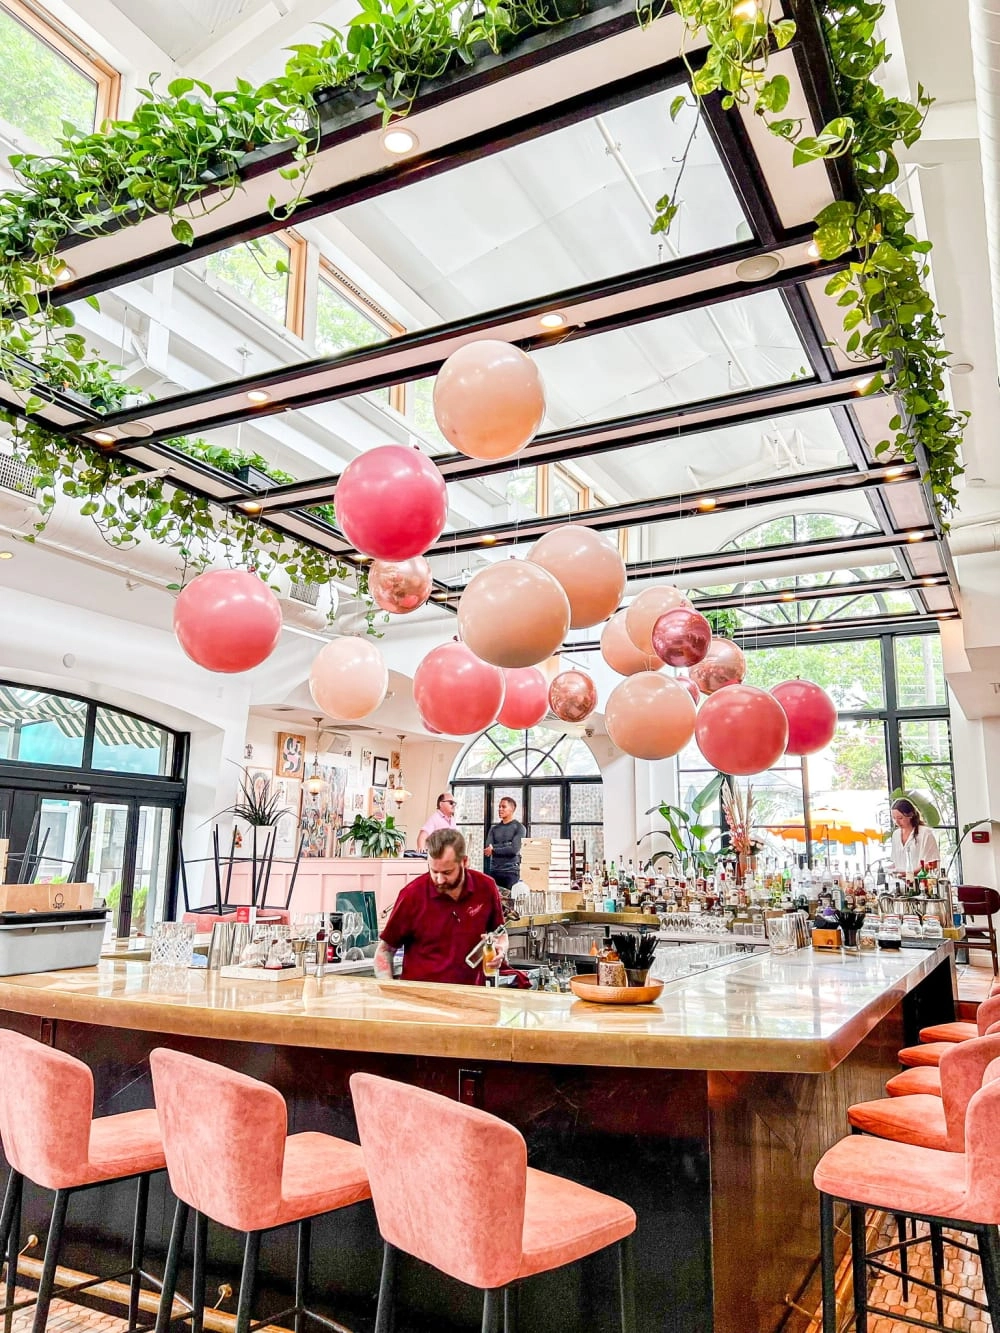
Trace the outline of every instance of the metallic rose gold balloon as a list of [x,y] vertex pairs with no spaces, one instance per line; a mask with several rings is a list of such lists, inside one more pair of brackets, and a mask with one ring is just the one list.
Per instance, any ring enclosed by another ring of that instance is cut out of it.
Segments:
[[632,642],[627,633],[625,623],[625,611],[621,610],[609,619],[602,632],[600,644],[602,656],[608,665],[618,674],[629,676],[644,671],[657,671],[665,664],[651,652],[647,654],[639,651]]
[[652,646],[658,657],[673,667],[690,667],[702,661],[707,653],[712,640],[712,628],[706,618],[696,611],[681,606],[660,616],[655,623],[652,634]]
[[701,692],[695,681],[689,676],[683,674],[679,674],[673,678],[686,689],[696,705],[700,702],[701,697]]
[[575,670],[559,673],[553,680],[549,689],[549,706],[558,719],[568,722],[580,722],[590,715],[597,706],[597,693],[596,688],[590,676],[583,672]]
[[746,662],[742,650],[733,641],[723,637],[713,637],[705,658],[690,668],[690,676],[706,696],[728,685],[742,683],[746,672]]
[[391,614],[406,614],[417,609],[427,601],[432,587],[432,571],[428,561],[422,555],[403,561],[374,561],[369,569],[368,582],[369,590],[378,607]]
[[630,640],[643,654],[654,654],[652,643],[652,630],[657,620],[667,612],[681,606],[686,600],[681,592],[673,585],[654,585],[640,592],[625,610],[625,628]]

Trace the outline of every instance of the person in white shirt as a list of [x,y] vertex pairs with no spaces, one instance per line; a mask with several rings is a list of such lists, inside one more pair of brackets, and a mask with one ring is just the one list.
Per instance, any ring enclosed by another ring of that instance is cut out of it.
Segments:
[[937,868],[940,860],[939,848],[933,831],[922,822],[919,812],[911,801],[905,798],[900,798],[894,802],[891,808],[891,817],[895,827],[891,840],[891,857],[894,868],[901,873],[913,873],[920,869],[921,861],[927,869]]

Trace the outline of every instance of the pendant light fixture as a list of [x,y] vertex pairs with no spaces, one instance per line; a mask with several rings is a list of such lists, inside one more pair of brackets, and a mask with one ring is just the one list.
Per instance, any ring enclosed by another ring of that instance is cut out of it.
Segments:
[[[396,782],[391,791],[391,796],[397,807],[402,805],[406,801],[412,797],[412,793],[405,787],[401,766]],[[401,757],[402,743],[404,739],[405,733],[399,733],[398,736],[400,744],[400,759]]]
[[318,749],[321,733],[322,715],[313,717],[316,727],[316,731],[313,763],[311,772],[305,783],[306,791],[311,795],[317,795],[326,784],[325,780],[320,770],[318,762]]

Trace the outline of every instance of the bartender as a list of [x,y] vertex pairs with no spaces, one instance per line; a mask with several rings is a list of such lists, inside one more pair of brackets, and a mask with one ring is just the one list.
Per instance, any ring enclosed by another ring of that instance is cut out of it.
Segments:
[[909,799],[901,798],[894,802],[891,808],[891,817],[895,827],[892,834],[890,854],[894,869],[901,874],[912,874],[919,870],[922,862],[926,870],[934,869],[939,865],[940,853],[934,832],[923,823],[918,810]]
[[[482,963],[471,968],[465,959],[481,942],[483,935],[502,926],[504,915],[498,888],[492,877],[469,867],[464,837],[458,829],[445,828],[432,831],[426,840],[427,872],[404,885],[383,928],[374,960],[376,976],[384,981],[393,977],[393,957],[398,948],[403,947],[402,980],[429,981],[471,985],[484,985]],[[506,951],[506,935],[498,938],[501,955]]]

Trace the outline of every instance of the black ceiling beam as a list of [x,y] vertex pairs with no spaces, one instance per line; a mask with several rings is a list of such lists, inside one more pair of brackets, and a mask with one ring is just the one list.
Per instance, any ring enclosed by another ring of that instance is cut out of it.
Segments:
[[[831,120],[842,114],[836,89],[834,72],[822,25],[823,21],[815,0],[786,0],[786,9],[796,24],[796,36],[791,48],[799,76],[818,131]],[[857,202],[859,195],[849,154],[824,159],[832,190],[838,199],[847,199]]]
[[[842,468],[702,490],[696,493],[659,498],[493,525],[446,532],[430,549],[428,554],[446,554],[534,540],[572,521],[602,531],[688,517],[702,517],[733,509],[774,503],[784,499],[808,497],[836,492],[868,492],[886,483],[883,469],[862,473]],[[904,480],[916,480],[917,470],[913,466]]]
[[729,179],[758,240],[768,246],[774,246],[785,231],[758,159],[737,106],[727,111],[723,107],[721,93],[713,93],[701,100],[701,110]]
[[811,366],[821,381],[828,382],[834,378],[838,369],[828,345],[828,339],[806,286],[803,284],[794,288],[788,288],[782,293],[785,304],[797,332],[808,354]]

